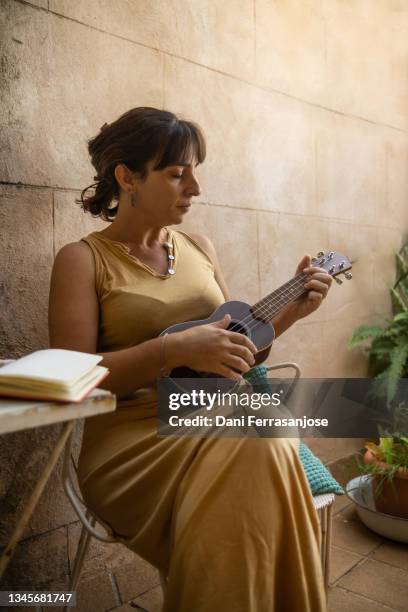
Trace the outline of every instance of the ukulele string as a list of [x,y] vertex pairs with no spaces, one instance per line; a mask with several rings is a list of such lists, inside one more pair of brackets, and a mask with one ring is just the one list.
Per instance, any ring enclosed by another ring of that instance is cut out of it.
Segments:
[[[269,318],[271,318],[284,306],[301,295],[301,293],[297,293],[295,292],[303,286],[303,279],[299,279],[297,282],[292,284],[290,288],[280,289],[280,297],[270,297],[266,300],[265,298],[256,304],[256,310],[254,311],[258,315],[264,315]],[[251,314],[235,322],[229,331],[233,331],[240,328],[242,325],[247,323],[249,327],[255,316]],[[265,321],[256,321],[256,325],[251,329],[253,329],[257,326],[265,323]]]
[[[286,298],[291,298],[295,299],[301,295],[298,291],[301,287],[302,291],[306,291],[303,286],[306,275],[302,274],[287,283],[287,287],[284,285],[275,292],[279,292],[279,296],[274,296],[273,294],[262,299],[255,305],[257,311],[270,317],[279,312],[280,308],[286,305],[290,301]],[[276,306],[280,307],[276,310]]]
[[[274,312],[273,309],[276,305],[282,307],[292,300],[282,301],[282,298],[289,298],[296,299],[300,294],[293,295],[293,292],[301,288],[306,276],[303,272],[301,274],[294,278],[290,287],[278,289],[280,293],[280,297],[273,297],[265,298],[257,303],[256,313],[262,315],[272,316],[277,313],[279,309]],[[255,325],[251,326],[251,324],[254,320],[254,315],[248,315],[241,320],[234,322],[233,326],[227,331],[233,331],[242,327],[242,325],[247,324],[253,330],[265,322],[255,320]],[[261,303],[265,301],[265,305]]]
[[[233,331],[235,327],[235,329],[240,327],[239,323],[247,322],[247,326],[252,332],[256,329],[262,325],[265,325],[268,321],[267,322],[260,320],[255,319],[253,316],[248,316],[247,318],[242,320],[242,322],[237,322],[237,324],[228,331]],[[286,305],[299,297],[302,293],[295,295],[289,293],[289,297],[291,298],[282,303],[278,301],[278,306],[282,307]],[[279,308],[276,311],[271,313],[268,309],[262,314],[268,314],[268,317],[272,318],[274,314],[277,314],[281,308]],[[257,312],[260,312],[260,309],[258,307]],[[302,287],[300,284],[298,288]]]

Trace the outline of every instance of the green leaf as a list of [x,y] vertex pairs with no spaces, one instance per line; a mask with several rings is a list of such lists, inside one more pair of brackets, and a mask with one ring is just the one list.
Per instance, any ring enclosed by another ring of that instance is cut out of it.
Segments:
[[408,358],[408,344],[402,344],[395,347],[390,358],[391,363],[390,370],[390,376],[394,378],[401,378]]
[[396,335],[393,331],[387,330],[383,335],[379,336],[373,340],[369,353],[387,356],[387,354],[395,348],[397,342],[395,337]]
[[408,311],[408,298],[405,302],[405,299],[401,293],[398,286],[398,288],[391,288],[390,291],[391,300],[392,304],[392,308],[394,313],[399,313]]
[[384,331],[383,328],[377,327],[376,326],[362,325],[354,331],[352,336],[348,343],[348,348],[351,349],[365,341],[369,339],[372,339],[378,336]]
[[408,265],[404,255],[401,252],[396,254],[395,258],[396,268],[396,277],[397,275],[396,285],[398,285],[402,278],[406,277],[408,274]]
[[394,441],[392,437],[382,438],[384,437],[380,438],[380,442],[379,447],[381,451],[383,457],[386,462],[391,464],[393,460],[393,455]]
[[399,252],[395,255],[396,271],[396,281],[393,289],[396,291],[391,296],[394,312],[400,312],[403,310],[408,310],[408,239],[405,239],[405,241]]
[[377,375],[377,379],[383,380],[385,384],[382,387],[381,392],[385,391],[387,404],[389,406],[394,398],[397,389],[398,379],[402,377],[405,370],[408,357],[408,344],[401,345],[397,345],[391,352],[389,356],[389,366],[384,371]]

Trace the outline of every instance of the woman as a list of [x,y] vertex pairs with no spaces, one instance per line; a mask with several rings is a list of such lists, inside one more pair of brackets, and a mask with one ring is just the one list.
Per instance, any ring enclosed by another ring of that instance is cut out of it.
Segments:
[[[101,354],[110,373],[103,385],[117,395],[119,402],[116,413],[86,420],[79,466],[80,486],[88,506],[126,540],[129,547],[169,576],[164,606],[165,612],[285,612],[319,612],[326,609],[319,553],[319,524],[305,476],[297,454],[297,439],[238,439],[156,438],[156,379],[178,365],[238,379],[253,366],[256,347],[243,335],[227,330],[230,318],[159,338],[160,331],[177,322],[205,318],[230,297],[210,239],[167,229],[182,222],[200,191],[195,167],[205,160],[205,142],[198,125],[180,120],[171,113],[151,108],[134,108],[107,126],[88,145],[96,173],[93,196],[82,191],[83,209],[112,222],[108,227],[62,249],[56,257],[51,282],[49,321],[51,346]],[[309,272],[306,297],[297,300],[273,321],[277,335],[318,307],[330,287],[331,279],[322,269],[310,267],[310,258],[306,255],[297,268]]]

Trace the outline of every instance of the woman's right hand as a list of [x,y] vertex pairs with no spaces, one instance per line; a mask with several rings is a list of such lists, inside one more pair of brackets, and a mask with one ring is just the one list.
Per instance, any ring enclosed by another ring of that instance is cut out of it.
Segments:
[[[227,329],[231,321],[230,315],[226,314],[222,319],[214,323],[196,326],[175,334],[177,337],[174,348],[177,352],[176,361],[179,366],[184,365],[198,372],[207,372],[218,374],[223,377],[239,380],[242,373],[247,372],[255,363],[254,355],[259,351],[250,339],[244,335]],[[171,335],[168,340],[171,345]]]

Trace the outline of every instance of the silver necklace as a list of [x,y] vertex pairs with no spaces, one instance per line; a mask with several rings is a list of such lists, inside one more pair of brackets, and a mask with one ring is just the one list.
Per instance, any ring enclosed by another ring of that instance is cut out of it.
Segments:
[[163,247],[165,248],[167,252],[168,268],[167,272],[170,276],[175,274],[174,263],[175,258],[174,253],[174,248],[173,243],[170,239],[170,233],[167,229],[167,241],[163,243]]

